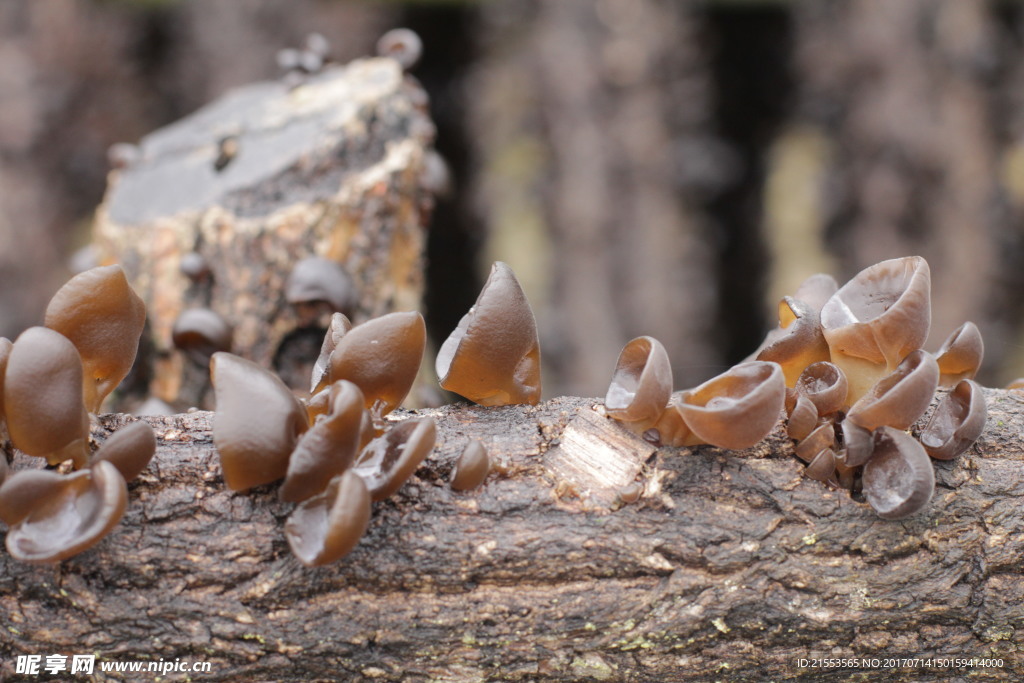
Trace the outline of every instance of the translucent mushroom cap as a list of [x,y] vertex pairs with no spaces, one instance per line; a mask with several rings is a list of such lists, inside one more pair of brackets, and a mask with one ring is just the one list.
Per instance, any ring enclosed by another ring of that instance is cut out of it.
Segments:
[[777,362],[782,368],[787,386],[793,387],[801,373],[807,366],[816,362],[829,360],[829,349],[822,334],[818,313],[814,308],[800,300],[792,297],[784,297],[779,304],[779,328],[770,332],[756,356],[756,360]]
[[501,262],[495,262],[476,302],[441,347],[436,360],[436,370],[441,386],[481,405],[537,404],[540,400],[541,388],[539,339],[534,314],[518,281],[509,266]]
[[371,512],[371,499],[365,483],[356,473],[349,471],[332,479],[323,492],[305,500],[290,515],[285,526],[285,534],[291,550],[301,563],[310,567],[328,564],[340,559],[353,549],[364,533],[369,523]]
[[605,401],[605,407],[608,415],[623,422],[638,423],[637,428],[645,429],[658,421],[668,402],[672,391],[672,376],[671,363],[664,347],[659,341],[651,337],[643,336],[629,341],[619,355]]
[[938,385],[939,369],[934,357],[919,348],[907,356],[892,373],[882,378],[859,400],[848,411],[847,420],[869,431],[884,425],[906,430],[925,412],[934,396]]
[[902,519],[917,513],[928,504],[933,494],[935,485],[934,470],[930,459],[919,442],[902,430],[884,426],[874,432],[874,451],[863,470],[863,492],[868,502],[883,519]]
[[974,323],[968,321],[955,330],[943,343],[936,355],[940,371],[940,386],[946,387],[951,386],[964,379],[971,380],[976,376],[984,358],[984,344],[980,331]]
[[920,434],[920,440],[926,451],[932,458],[940,460],[951,460],[971,446],[981,435],[987,421],[987,406],[981,387],[971,380],[961,380],[941,400]]

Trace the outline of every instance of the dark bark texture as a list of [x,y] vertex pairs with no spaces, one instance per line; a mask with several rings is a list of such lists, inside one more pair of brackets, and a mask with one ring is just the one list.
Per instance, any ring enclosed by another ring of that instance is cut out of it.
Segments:
[[[392,499],[376,505],[368,533],[350,555],[328,567],[305,570],[290,553],[281,529],[291,506],[277,502],[275,486],[240,494],[224,490],[207,412],[147,418],[159,434],[156,459],[130,490],[130,506],[120,526],[98,546],[55,567],[29,567],[0,554],[0,676],[11,675],[15,654],[95,653],[102,659],[210,661],[214,672],[203,680],[486,681],[864,680],[865,669],[798,669],[797,659],[827,657],[990,657],[1002,659],[1004,667],[929,670],[912,666],[885,672],[887,680],[1004,680],[1024,674],[1024,522],[1020,502],[1024,492],[1024,393],[986,389],[991,422],[979,442],[953,463],[936,463],[938,489],[927,511],[907,521],[884,521],[850,495],[804,478],[781,427],[750,451],[657,449],[601,416],[593,399],[559,398],[535,407],[482,408],[458,404],[431,411],[439,426],[438,446],[411,481]],[[475,492],[455,493],[446,483],[453,461],[469,438],[481,438],[504,469]],[[645,483],[640,501],[620,506],[612,494],[634,479]],[[105,414],[94,434],[99,439],[132,418]]]

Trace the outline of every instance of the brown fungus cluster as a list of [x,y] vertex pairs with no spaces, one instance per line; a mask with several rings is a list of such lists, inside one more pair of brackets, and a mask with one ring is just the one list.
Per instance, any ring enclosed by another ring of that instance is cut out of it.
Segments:
[[[91,268],[70,279],[52,298],[46,310],[45,327],[30,327],[13,342],[0,338],[0,441],[7,453],[0,457],[0,520],[9,526],[5,543],[14,559],[37,563],[58,562],[93,546],[119,522],[127,505],[127,483],[140,474],[154,455],[156,443],[151,426],[137,421],[110,436],[93,452],[90,437],[90,413],[97,413],[104,400],[127,375],[134,362],[145,319],[145,306],[129,285],[119,265]],[[6,455],[13,451],[44,459],[52,469],[24,469],[11,472]]]
[[[924,258],[914,256],[881,262],[862,271],[841,288],[829,275],[815,275],[804,282],[793,296],[783,298],[779,306],[779,328],[770,332],[751,362],[744,363],[694,389],[673,393],[657,418],[645,412],[643,425],[652,424],[645,436],[670,446],[692,446],[704,443],[732,449],[748,448],[768,435],[784,405],[788,431],[808,478],[859,492],[883,519],[900,519],[918,513],[929,503],[936,484],[931,460],[951,460],[975,442],[984,428],[987,412],[980,387],[973,380],[983,359],[983,342],[975,324],[968,322],[955,331],[934,355],[922,350],[931,322],[930,273]],[[640,410],[642,396],[663,395],[664,389],[648,378],[645,388],[643,376],[655,377],[654,363],[637,351],[641,338],[628,343],[615,370],[607,401],[613,405],[608,414],[635,429],[634,416],[625,409]],[[923,417],[940,387],[949,387],[915,439],[907,431]],[[653,348],[651,341],[643,341],[643,348]]]

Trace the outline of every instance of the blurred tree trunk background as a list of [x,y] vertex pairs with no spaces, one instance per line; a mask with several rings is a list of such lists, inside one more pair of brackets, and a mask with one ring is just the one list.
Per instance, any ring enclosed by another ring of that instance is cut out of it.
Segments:
[[352,2],[317,0],[49,0],[7,0],[0,9],[0,335],[10,336],[41,320],[45,301],[68,275],[68,258],[87,241],[90,218],[104,191],[108,145],[137,138],[194,110],[232,86],[281,76],[274,59],[278,49],[301,46],[308,32],[322,32],[339,62],[372,53],[377,37],[392,26],[409,25],[424,39],[424,58],[412,71],[426,86],[438,128],[437,148],[450,166],[454,188],[438,202],[430,232],[425,309],[433,340],[442,340],[472,303],[491,260],[505,260],[518,272],[537,311],[545,357],[545,394],[602,395],[621,344],[636,335],[653,334],[670,349],[678,386],[695,384],[748,355],[774,321],[775,301],[808,275],[825,269],[841,279],[880,259],[920,252],[932,265],[935,311],[932,349],[965,318],[981,326],[989,352],[982,380],[999,386],[1024,372],[1021,332],[1024,249],[1024,117],[1018,95],[1024,74],[1024,16],[1016,3],[987,0],[851,0],[759,3],[638,0],[503,0],[499,2]]

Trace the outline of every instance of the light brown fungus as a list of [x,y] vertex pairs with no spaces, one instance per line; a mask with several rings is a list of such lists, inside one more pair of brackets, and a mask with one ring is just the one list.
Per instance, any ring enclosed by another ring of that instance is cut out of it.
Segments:
[[467,491],[478,487],[484,482],[491,469],[491,459],[484,445],[479,440],[473,440],[467,444],[457,459],[450,481],[451,488],[458,491]]
[[119,429],[106,439],[90,460],[90,467],[94,467],[97,462],[108,461],[116,467],[126,482],[131,482],[144,470],[154,456],[156,448],[156,439],[152,427],[144,421],[135,421]]
[[978,439],[984,429],[987,419],[987,407],[981,387],[971,380],[964,379],[957,383],[941,400],[920,434],[920,440],[926,451],[932,458],[940,460],[951,460],[964,451]]
[[928,408],[937,388],[939,372],[935,359],[925,351],[918,349],[909,354],[897,367],[893,373],[884,377],[849,410],[847,420],[870,431],[884,425],[907,430]]
[[863,492],[868,502],[880,516],[886,519],[902,519],[915,514],[927,506],[933,494],[935,485],[934,470],[930,459],[921,444],[904,431],[886,426],[875,431],[874,453],[863,468]]
[[654,425],[665,410],[672,391],[672,376],[671,363],[663,345],[654,338],[645,336],[634,339],[627,343],[619,355],[605,401],[606,412],[611,417],[627,424],[639,433]]
[[364,479],[374,501],[384,500],[398,490],[415,471],[432,450],[436,440],[436,428],[433,418],[425,417],[417,419],[409,419],[391,428],[382,435],[372,440],[363,450],[354,466],[353,471]]
[[285,534],[291,550],[301,563],[309,567],[320,566],[339,560],[352,550],[365,532],[371,516],[371,498],[363,479],[353,472],[349,471],[332,479],[323,492],[300,503],[290,515],[285,526]]
[[984,345],[980,332],[975,324],[968,321],[963,324],[946,339],[935,356],[940,370],[939,386],[949,387],[964,379],[971,380],[976,376],[984,358]]

